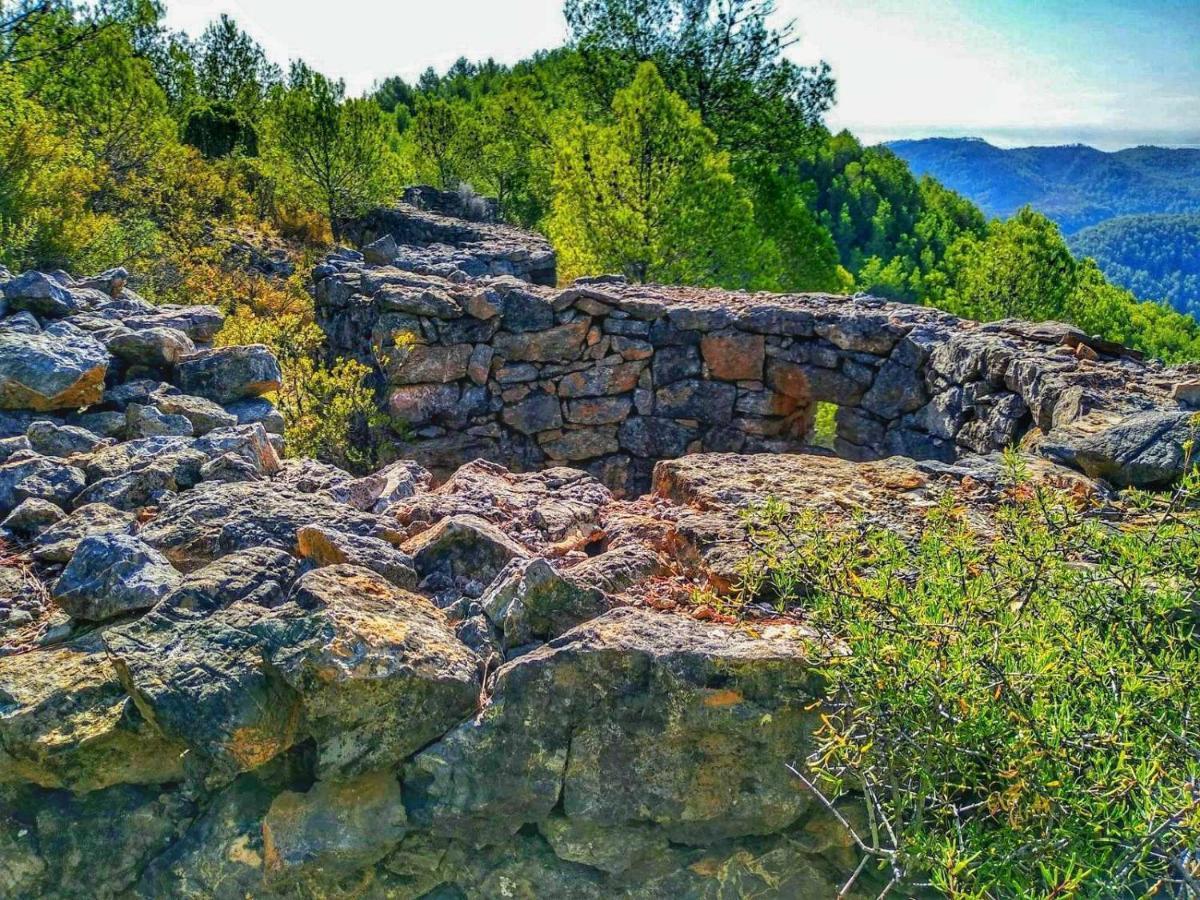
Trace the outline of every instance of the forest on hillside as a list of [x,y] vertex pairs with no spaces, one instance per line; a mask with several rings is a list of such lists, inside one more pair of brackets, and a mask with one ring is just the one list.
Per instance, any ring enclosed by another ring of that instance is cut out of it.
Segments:
[[512,66],[461,60],[444,73],[427,70],[414,84],[388,77],[367,97],[347,97],[344,85],[294,59],[285,72],[232,20],[223,16],[195,40],[161,26],[162,8],[152,0],[109,0],[93,8],[24,0],[0,6],[0,264],[91,270],[123,264],[139,273],[144,292],[163,301],[202,291],[233,296],[229,250],[282,243],[301,256],[316,254],[339,238],[339,222],[397,197],[403,185],[419,181],[496,196],[506,220],[546,231],[558,248],[564,277],[618,270],[634,278],[759,289],[859,291],[936,306],[974,318],[1056,318],[1167,359],[1200,358],[1200,326],[1158,304],[1141,303],[1105,279],[1091,262],[1076,262],[1054,223],[1027,208],[991,224],[973,204],[929,178],[917,179],[896,154],[826,130],[822,119],[835,101],[835,77],[826,66],[801,67],[786,59],[795,32],[770,26],[771,4],[738,0],[702,5],[659,0],[567,0],[571,42]]
[[1108,279],[1143,300],[1164,301],[1178,311],[1195,315],[1200,307],[1200,282],[1196,278],[1196,216],[1200,214],[1200,149],[1143,146],[1107,153],[1084,145],[1001,149],[979,139],[931,138],[890,142],[887,146],[917,173],[938,179],[978,204],[988,218],[1007,218],[1028,204],[1058,224],[1078,260],[1093,258]]
[[1068,244],[1077,256],[1093,258],[1111,281],[1141,297],[1161,298],[1179,310],[1200,319],[1200,214],[1117,216],[1068,237]]

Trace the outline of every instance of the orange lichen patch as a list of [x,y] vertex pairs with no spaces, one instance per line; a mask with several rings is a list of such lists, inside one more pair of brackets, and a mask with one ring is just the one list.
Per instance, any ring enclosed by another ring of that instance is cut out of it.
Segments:
[[282,733],[272,731],[256,726],[245,726],[234,730],[232,737],[224,744],[224,750],[236,763],[240,769],[248,771],[261,766],[289,748],[295,741],[299,717],[298,707],[289,711],[287,724]]
[[230,845],[226,855],[229,860],[253,868],[261,868],[264,863],[263,856],[250,845],[250,839],[248,835],[239,835]]
[[744,696],[739,692],[735,690],[721,690],[708,695],[703,701],[705,706],[711,708],[723,708],[737,705],[743,702]]

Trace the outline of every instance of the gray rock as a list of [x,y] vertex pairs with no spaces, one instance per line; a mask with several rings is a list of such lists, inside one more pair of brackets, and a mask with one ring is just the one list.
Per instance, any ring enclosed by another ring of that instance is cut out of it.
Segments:
[[540,445],[550,459],[561,461],[578,461],[591,459],[619,451],[617,432],[616,426],[582,427],[577,426],[548,439],[544,437],[539,439]]
[[155,307],[153,313],[125,318],[123,324],[132,329],[159,327],[171,328],[184,332],[193,342],[206,344],[211,342],[223,325],[224,316],[216,307],[208,305],[192,306],[163,305]]
[[1100,416],[1088,418],[1051,432],[1038,447],[1039,452],[1055,461],[1081,470],[1092,477],[1103,478],[1118,486],[1157,487],[1168,485],[1183,473],[1186,456],[1183,445],[1198,436],[1194,412],[1146,412],[1114,420]]
[[504,647],[510,649],[534,642],[553,639],[581,623],[600,616],[613,606],[612,601],[596,588],[579,584],[569,575],[560,574],[544,559],[514,561],[506,568],[480,600],[486,614],[502,635]]
[[123,413],[115,411],[100,411],[83,413],[72,417],[71,423],[102,437],[121,440],[125,438],[125,429],[126,419]]
[[5,330],[0,332],[0,409],[29,409],[37,411],[81,408],[99,402],[102,396],[109,357],[103,346],[92,338],[83,336],[69,338],[47,332],[36,334],[23,334]]
[[151,608],[172,591],[180,582],[180,575],[162,555],[134,537],[117,534],[89,536],[80,541],[74,554],[52,590],[55,602],[73,618],[94,621],[109,619],[127,612]]
[[[154,406],[165,415],[185,417],[191,424],[193,432],[199,437],[215,429],[232,427],[243,423],[236,414],[227,411],[219,405],[207,399],[190,395],[161,393],[153,397]],[[269,401],[260,401],[269,405]]]
[[111,534],[132,535],[136,528],[136,516],[130,512],[125,512],[104,504],[97,503],[80,506],[41,533],[31,555],[40,562],[56,564],[68,563],[80,541],[87,536]]
[[32,451],[32,446],[26,434],[22,434],[12,437],[0,439],[0,463],[7,461],[15,454],[25,451]]
[[487,585],[511,559],[528,555],[525,549],[492,524],[474,515],[464,514],[444,518],[431,528],[406,542],[401,548],[411,556],[418,574],[423,578],[435,573],[474,579]]
[[194,429],[191,421],[183,415],[169,415],[154,406],[131,403],[126,410],[126,426],[129,437],[134,439],[161,436],[177,436],[192,437]]
[[559,400],[555,395],[542,392],[535,392],[515,404],[505,407],[501,414],[502,422],[524,434],[531,434],[560,427],[563,422]]
[[269,349],[261,344],[237,347],[225,347],[196,353],[184,359],[176,368],[176,382],[184,393],[196,395],[224,404],[265,394],[279,389],[282,377],[278,363]]
[[[544,821],[560,800],[569,819],[606,826],[655,822],[671,840],[692,844],[777,831],[798,820],[809,808],[809,795],[797,790],[785,764],[805,752],[818,721],[806,707],[817,685],[805,662],[810,634],[795,626],[768,626],[755,637],[738,629],[634,609],[615,610],[506,665],[498,673],[491,703],[478,719],[464,724],[418,755],[407,770],[403,787],[412,823],[473,842],[495,843],[498,829],[512,833],[522,822]],[[587,684],[586,692],[563,691],[564,684]]]
[[81,306],[64,286],[48,275],[35,271],[29,271],[5,283],[2,288],[3,295],[11,309],[26,311],[45,318],[61,318],[81,310]]
[[113,355],[132,365],[154,368],[166,368],[175,365],[188,355],[195,352],[195,346],[184,331],[168,327],[154,327],[138,330],[124,330],[105,341],[107,349]]
[[689,379],[671,384],[656,391],[655,410],[658,415],[673,418],[695,419],[712,424],[726,424],[731,420],[738,391],[734,385],[718,382]]
[[224,404],[225,411],[236,417],[238,425],[257,424],[262,424],[268,433],[280,435],[284,433],[285,423],[283,417],[270,401],[260,398],[253,398]]
[[110,442],[87,430],[77,426],[59,425],[49,422],[36,422],[31,424],[26,434],[31,449],[44,456],[67,458],[77,454],[86,454],[106,445]]
[[333,489],[332,493],[335,498],[365,512],[382,513],[393,504],[412,497],[429,489],[432,481],[432,474],[413,460],[398,460],[371,474],[358,479],[349,480],[343,485]]
[[628,419],[619,429],[619,443],[621,448],[627,450],[637,456],[648,458],[673,458],[683,455],[689,445],[697,436],[697,431],[667,418],[641,416]]
[[0,524],[0,528],[22,538],[34,538],[63,518],[64,514],[60,507],[48,501],[34,498],[23,500]]
[[86,482],[84,472],[59,460],[26,452],[13,455],[7,462],[0,465],[0,514],[6,515],[24,500],[32,498],[49,501],[65,509],[84,487]]
[[398,254],[398,247],[394,237],[389,233],[364,247],[362,251],[365,261],[372,265],[385,266],[391,264]]
[[353,564],[377,573],[395,586],[411,590],[417,587],[417,575],[413,567],[413,558],[382,539],[343,533],[321,525],[305,525],[298,530],[296,552],[301,558],[309,560],[319,567],[346,564]]
[[269,850],[264,867],[265,882],[274,888],[322,894],[322,889],[354,876],[381,859],[401,841],[407,831],[407,821],[400,785],[395,776],[387,772],[375,772],[344,782],[319,782],[304,794],[285,790],[275,798],[263,820],[264,839]]
[[235,551],[262,546],[292,551],[296,546],[296,534],[301,527],[312,524],[324,525],[340,532],[398,540],[400,536],[397,530],[385,520],[337,502],[323,493],[304,493],[280,483],[265,481],[226,483],[206,482],[172,500],[139,534],[145,542],[161,551],[181,570],[191,571]]

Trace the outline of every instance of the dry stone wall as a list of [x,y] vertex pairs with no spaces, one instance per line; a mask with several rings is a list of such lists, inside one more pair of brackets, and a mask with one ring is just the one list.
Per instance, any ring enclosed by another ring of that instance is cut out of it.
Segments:
[[[806,447],[817,402],[837,405],[836,453],[854,461],[897,455],[950,462],[965,453],[988,453],[1023,441],[1054,460],[1121,484],[1160,485],[1180,474],[1198,386],[1195,371],[1173,370],[1063,324],[1009,321],[980,325],[931,309],[860,296],[755,294],[629,283],[618,277],[586,279],[558,288],[537,284],[551,268],[513,268],[520,232],[506,228],[503,253],[468,238],[458,242],[451,221],[440,215],[437,235],[426,230],[428,212],[405,205],[373,216],[364,228],[373,241],[362,254],[350,250],[331,255],[313,274],[319,315],[335,354],[358,357],[376,368],[382,405],[396,425],[395,452],[442,472],[479,456],[521,471],[564,463],[585,468],[613,488],[631,495],[645,491],[655,461],[703,451],[751,453],[794,451]],[[546,258],[542,239],[526,234],[528,260]]]

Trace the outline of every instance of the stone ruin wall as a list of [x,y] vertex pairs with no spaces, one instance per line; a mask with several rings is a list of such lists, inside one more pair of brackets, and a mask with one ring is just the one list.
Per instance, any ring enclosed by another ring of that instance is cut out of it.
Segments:
[[626,283],[620,278],[585,279],[555,289],[552,252],[542,238],[502,226],[466,222],[407,205],[370,216],[351,231],[369,243],[364,254],[348,251],[332,255],[314,273],[318,313],[334,354],[359,358],[377,371],[382,406],[394,424],[394,452],[443,473],[479,456],[522,472],[559,464],[584,468],[626,496],[646,491],[654,462],[696,452],[778,453],[807,449],[816,402],[836,404],[836,454],[858,461],[897,455],[950,462],[967,453],[987,454],[1023,441],[1052,459],[1121,484],[1159,484],[1179,474],[1196,374],[1143,361],[1133,352],[1060,324],[1007,321],[983,326],[931,309],[860,296],[756,294]]

